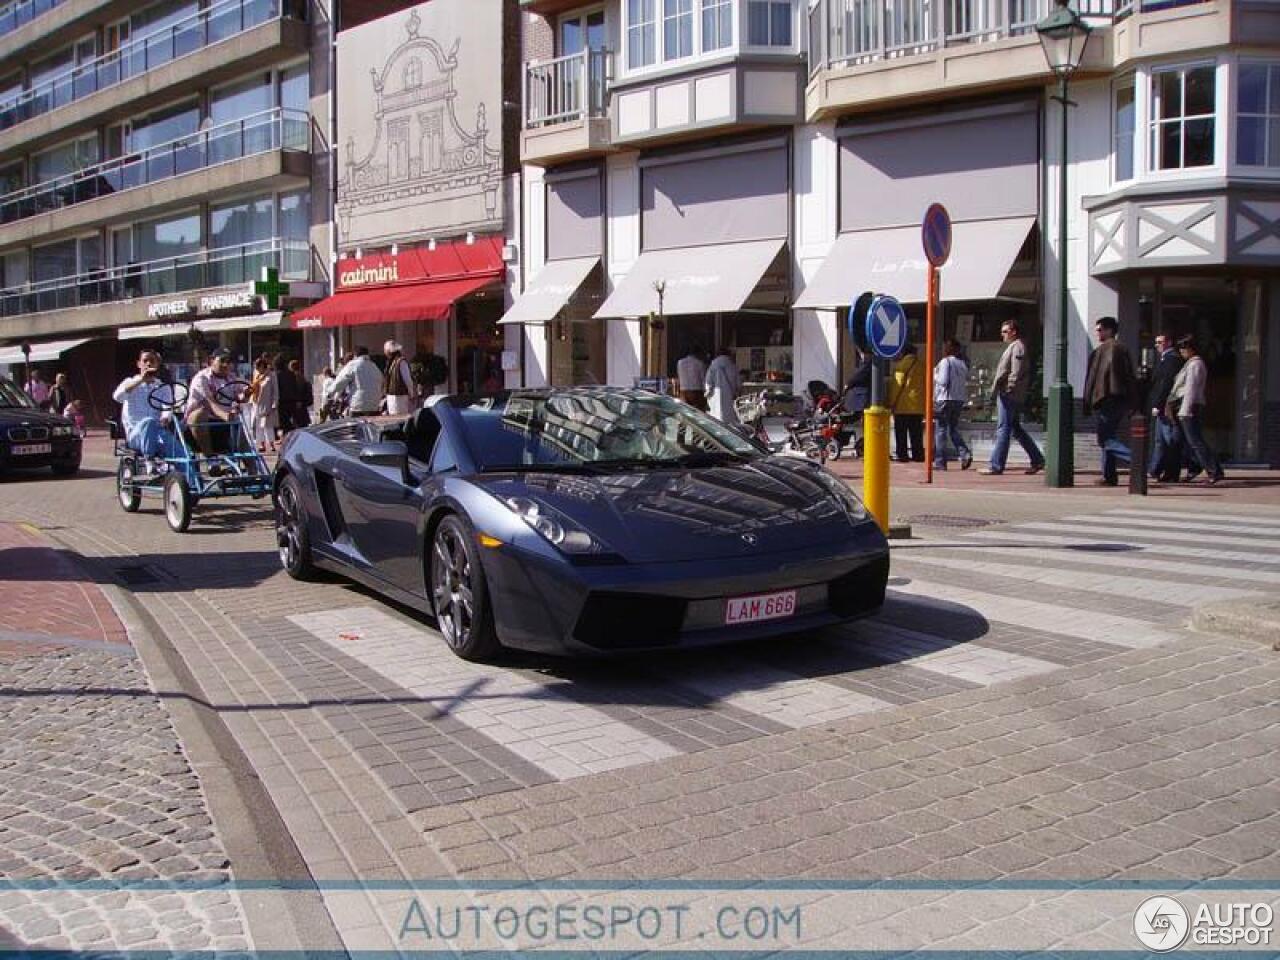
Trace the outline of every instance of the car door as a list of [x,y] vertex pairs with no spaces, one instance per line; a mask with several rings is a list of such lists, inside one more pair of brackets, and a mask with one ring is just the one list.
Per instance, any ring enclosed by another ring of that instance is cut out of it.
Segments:
[[[398,467],[361,463],[357,453],[345,461],[338,477],[349,532],[356,547],[374,573],[395,587],[417,594],[423,593],[419,527],[423,512],[424,496],[423,485],[429,475],[430,445],[438,432],[438,425],[428,438],[410,438],[409,476],[407,480]],[[423,416],[430,411],[421,411],[416,419],[430,426],[435,418]]]

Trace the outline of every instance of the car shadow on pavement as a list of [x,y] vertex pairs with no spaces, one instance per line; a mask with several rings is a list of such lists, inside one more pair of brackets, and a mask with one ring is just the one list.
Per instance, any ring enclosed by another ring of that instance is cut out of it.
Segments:
[[58,482],[63,483],[86,479],[113,477],[116,472],[91,468],[82,466],[77,473],[70,475],[57,475],[47,468],[20,469],[16,470],[10,468],[0,471],[0,484],[9,484]]
[[[122,586],[136,594],[151,592],[171,592],[189,589],[239,589],[258,585],[278,572],[279,566],[274,553],[269,551],[150,553],[121,557],[87,557],[63,548],[31,547],[14,547],[0,550],[0,582],[65,580]],[[49,564],[51,553],[63,562]]]

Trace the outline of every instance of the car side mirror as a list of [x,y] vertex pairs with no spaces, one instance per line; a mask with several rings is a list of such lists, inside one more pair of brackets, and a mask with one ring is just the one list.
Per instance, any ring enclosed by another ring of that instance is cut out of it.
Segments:
[[360,451],[359,458],[361,462],[373,466],[399,468],[403,482],[407,486],[412,486],[413,478],[408,467],[409,455],[407,445],[399,441],[389,441],[370,444],[363,446]]

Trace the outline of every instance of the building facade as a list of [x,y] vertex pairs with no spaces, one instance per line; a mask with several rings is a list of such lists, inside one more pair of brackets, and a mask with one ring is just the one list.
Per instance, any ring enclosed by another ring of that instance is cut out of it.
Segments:
[[1035,350],[1038,371],[1054,369],[1059,216],[1067,217],[1070,318],[1069,374],[1079,396],[1097,316],[1119,316],[1123,338],[1137,352],[1160,330],[1197,335],[1211,371],[1208,431],[1217,448],[1238,462],[1280,463],[1280,168],[1280,8],[1253,0],[1176,3],[1085,0],[1080,11],[1094,29],[1071,87],[1067,210],[1057,210],[1058,178],[1064,169],[1053,81],[1033,26],[1050,10],[1048,0],[887,0],[607,0],[525,0],[524,55],[522,293],[505,319],[522,327],[523,383],[630,382],[673,373],[675,360],[694,343],[732,348],[748,383],[803,389],[809,380],[845,381],[855,352],[845,329],[848,302],[867,289],[902,298],[919,339],[925,287],[919,221],[931,201],[946,204],[954,222],[953,256],[941,274],[943,332],[967,345],[976,395],[990,387],[1003,321],[1016,319]]
[[287,312],[324,294],[329,266],[328,61],[330,18],[325,4],[303,0],[165,0],[153,4],[98,0],[67,0],[22,13],[25,2],[8,4],[10,16],[0,16],[0,345],[0,357],[28,356],[71,376],[73,390],[99,419],[110,410],[109,391],[144,343],[161,348],[176,373],[185,374],[211,346],[230,346],[243,364],[265,349],[299,353],[302,338],[288,331]]

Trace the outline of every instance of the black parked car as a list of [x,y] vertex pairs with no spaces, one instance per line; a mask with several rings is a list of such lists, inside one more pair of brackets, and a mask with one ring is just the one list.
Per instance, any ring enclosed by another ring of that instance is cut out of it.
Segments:
[[40,410],[21,389],[8,380],[0,378],[0,472],[15,468],[36,468],[51,467],[55,474],[70,475],[79,471],[82,454],[82,441],[73,423],[65,417]]
[[605,388],[519,390],[480,398],[442,397],[409,418],[353,418],[294,431],[281,452],[274,483],[277,537],[282,564],[290,574],[303,579],[318,566],[340,572],[435,618],[452,651],[467,659],[491,658],[502,646],[554,653],[600,653],[696,646],[803,631],[874,612],[883,604],[889,564],[887,542],[858,499],[843,482],[812,461],[770,454],[754,442],[684,403],[645,391]]

